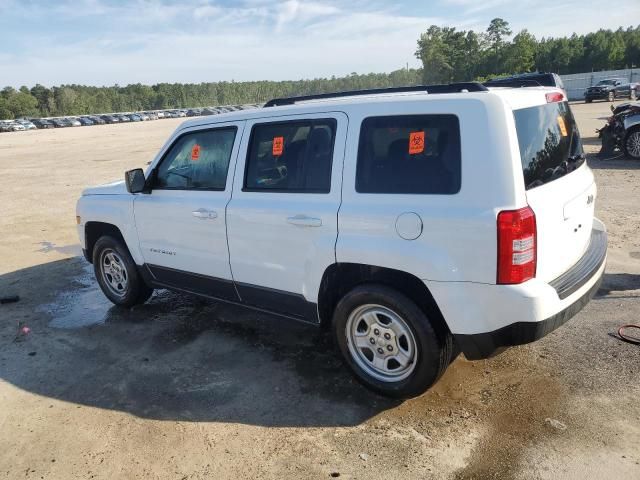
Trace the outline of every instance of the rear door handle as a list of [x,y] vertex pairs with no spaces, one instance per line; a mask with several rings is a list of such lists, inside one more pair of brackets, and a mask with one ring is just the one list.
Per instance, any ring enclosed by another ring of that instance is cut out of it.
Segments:
[[287,222],[293,225],[311,227],[320,227],[322,224],[322,220],[319,218],[310,217],[305,215],[298,215],[287,218]]
[[192,211],[192,215],[197,218],[202,219],[213,219],[217,218],[217,212],[211,210],[203,209],[205,208],[201,208],[196,210]]

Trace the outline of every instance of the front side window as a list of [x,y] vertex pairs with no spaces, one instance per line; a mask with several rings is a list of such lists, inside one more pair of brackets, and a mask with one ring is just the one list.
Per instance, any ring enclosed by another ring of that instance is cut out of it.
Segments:
[[309,193],[326,193],[330,191],[333,150],[337,122],[333,119],[312,120],[259,124],[253,126],[245,171],[244,191],[283,191]]
[[459,122],[455,115],[444,114],[410,115],[366,118],[362,123],[359,143],[356,180],[356,191],[360,193],[416,194],[455,194],[460,190],[461,180],[461,155]]
[[194,190],[224,190],[226,185],[227,173],[236,134],[236,127],[231,127],[212,130],[203,130],[182,135],[173,145],[158,167],[154,184],[154,188],[167,189]]

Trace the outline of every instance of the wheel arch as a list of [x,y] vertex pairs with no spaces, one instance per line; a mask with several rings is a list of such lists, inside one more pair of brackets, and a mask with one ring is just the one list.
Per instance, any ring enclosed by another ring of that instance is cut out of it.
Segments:
[[93,251],[95,244],[100,237],[107,235],[109,235],[121,241],[124,246],[128,249],[127,244],[121,231],[116,225],[109,223],[97,221],[90,221],[85,224],[85,247],[87,260],[92,263],[93,255]]
[[396,289],[410,298],[427,314],[439,333],[446,334],[451,332],[433,296],[424,282],[414,275],[403,271],[373,265],[354,263],[335,263],[326,268],[321,281],[318,296],[318,314],[322,327],[330,326],[334,309],[338,302],[347,292],[360,285],[370,283],[380,284]]

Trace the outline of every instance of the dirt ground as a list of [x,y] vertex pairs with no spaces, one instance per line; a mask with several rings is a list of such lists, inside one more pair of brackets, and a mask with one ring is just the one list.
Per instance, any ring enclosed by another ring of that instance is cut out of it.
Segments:
[[[84,187],[122,178],[124,170],[145,165],[181,120],[0,134],[0,295],[19,294],[20,303],[0,305],[0,478],[67,479],[362,478],[415,479],[511,478],[518,479],[640,479],[640,349],[610,336],[620,324],[640,321],[640,163],[622,159],[588,159],[599,183],[598,214],[610,231],[609,259],[604,285],[594,300],[568,324],[535,344],[514,348],[490,360],[470,362],[459,356],[435,388],[418,398],[400,403],[377,397],[354,382],[337,357],[326,334],[309,327],[184,295],[160,291],[146,304],[127,311],[110,306],[97,287],[90,267],[80,256],[74,216],[75,201]],[[573,105],[589,153],[597,151],[593,130],[604,122],[609,103]],[[30,328],[28,335],[16,335],[22,325]]]

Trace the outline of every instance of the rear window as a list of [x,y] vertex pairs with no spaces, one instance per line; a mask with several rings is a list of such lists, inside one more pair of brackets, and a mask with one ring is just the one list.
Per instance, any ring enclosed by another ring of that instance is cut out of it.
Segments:
[[460,190],[461,172],[460,132],[458,118],[454,115],[436,114],[434,115],[414,115],[371,117],[364,120],[361,127],[356,174],[356,191],[361,193],[412,194],[455,194]]
[[516,110],[514,114],[520,150],[525,186],[527,190],[540,186],[562,177],[576,169],[584,163],[584,158],[582,144],[576,124],[567,102],[558,102]]

